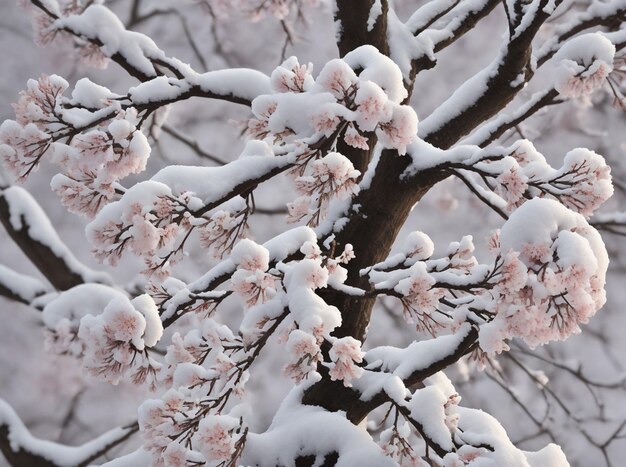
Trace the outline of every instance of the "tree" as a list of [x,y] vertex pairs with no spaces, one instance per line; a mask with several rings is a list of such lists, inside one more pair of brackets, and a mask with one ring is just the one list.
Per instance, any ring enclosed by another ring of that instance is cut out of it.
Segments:
[[[522,133],[520,125],[543,109],[590,100],[604,89],[622,106],[626,5],[623,1],[576,3],[560,1],[432,1],[423,3],[403,22],[385,0],[333,3],[339,58],[327,60],[318,73],[291,56],[268,75],[246,67],[200,72],[163,51],[149,36],[130,30],[150,17],[178,18],[201,67],[206,65],[185,19],[177,10],[144,10],[134,1],[126,27],[111,9],[97,2],[30,1],[38,42],[70,41],[78,56],[91,66],[103,67],[112,61],[136,82],[115,92],[84,77],[72,86],[61,76],[45,75],[30,81],[14,106],[16,120],[6,120],[0,129],[0,151],[9,174],[23,182],[46,160],[58,167],[50,186],[69,210],[90,219],[86,231],[95,256],[114,271],[117,263],[136,256],[144,262],[143,277],[126,286],[80,263],[29,193],[18,185],[5,186],[0,197],[0,218],[8,233],[51,285],[1,266],[0,293],[40,310],[50,350],[77,358],[90,375],[113,384],[127,380],[155,391],[139,408],[137,422],[114,429],[78,448],[44,442],[32,436],[8,404],[0,405],[0,448],[11,465],[86,466],[139,431],[142,447],[108,465],[473,465],[569,465],[555,443],[531,453],[516,448],[494,417],[460,405],[460,396],[443,371],[462,361],[496,368],[515,337],[531,348],[574,335],[604,304],[608,254],[595,227],[621,232],[624,215],[594,213],[613,193],[610,170],[603,157],[588,148],[569,149],[555,169]],[[165,134],[202,153],[195,142],[166,124],[169,108],[193,97],[251,108],[245,125],[249,139],[239,157],[227,163],[206,153],[215,166],[170,165],[143,179],[151,149]],[[461,234],[450,245],[437,245],[423,232],[400,233],[413,207],[450,176],[503,219],[477,260],[472,236]],[[499,5],[505,12],[506,33],[492,62],[461,85],[420,123],[409,99],[423,92],[415,80],[437,66],[439,53],[476,28]],[[294,383],[269,425],[257,431],[252,394],[264,376],[263,360],[270,353],[283,353],[284,372]],[[412,343],[402,347],[369,344],[374,306],[389,301],[412,327]],[[291,226],[264,242],[253,236],[258,194],[269,185],[286,205]],[[296,23],[316,2],[242,1],[238,7],[255,15],[275,15],[286,33],[282,54],[295,39]],[[515,98],[544,66],[552,68],[540,78],[540,89],[521,103]],[[201,2],[215,21],[233,12],[231,2]],[[190,277],[189,263],[198,255],[216,260],[196,278]],[[299,195],[285,200],[285,182],[292,183]],[[506,142],[513,129],[522,139]],[[552,34],[537,47],[539,33]],[[622,424],[609,440],[621,436]]]

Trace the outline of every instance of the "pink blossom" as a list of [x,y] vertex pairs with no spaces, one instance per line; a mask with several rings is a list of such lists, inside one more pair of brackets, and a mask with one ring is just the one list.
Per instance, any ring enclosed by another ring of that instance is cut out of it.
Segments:
[[90,42],[86,43],[78,48],[78,55],[81,61],[85,64],[91,67],[98,69],[106,69],[109,63],[109,58],[102,50],[99,46]]
[[298,329],[294,329],[289,335],[287,343],[287,348],[290,358],[290,363],[285,367],[285,374],[297,382],[307,378],[310,374],[316,370],[316,364],[322,360],[320,348],[317,339],[312,335]]
[[331,112],[328,108],[324,108],[319,111],[313,114],[311,118],[313,128],[318,132],[322,133],[324,136],[329,137],[333,134],[341,121],[339,117]]
[[613,68],[600,61],[596,61],[589,67],[581,71],[577,71],[583,67],[575,66],[570,69],[577,70],[574,74],[565,79],[561,78],[557,83],[555,87],[563,96],[573,98],[585,97],[601,86],[612,69]]
[[347,128],[344,134],[344,141],[349,145],[356,148],[365,150],[369,149],[368,139],[364,136],[360,134],[354,126],[350,124]]
[[259,270],[252,272],[246,269],[238,269],[233,275],[231,279],[233,291],[244,299],[248,308],[258,303],[263,303],[272,298],[275,294],[276,278],[270,274]]
[[149,221],[143,217],[137,215],[133,219],[132,227],[130,231],[131,238],[130,242],[130,246],[135,253],[141,256],[144,255],[152,255],[159,244],[161,238],[159,229],[156,227]]
[[500,251],[501,246],[500,245],[500,229],[494,229],[490,234],[487,240],[487,247],[491,253],[495,253],[499,251]]
[[360,377],[364,370],[355,364],[362,362],[364,354],[361,350],[361,342],[349,336],[334,341],[333,345],[329,353],[331,358],[332,364],[330,364],[330,369],[329,374],[332,380],[342,380],[345,387],[350,387],[352,380]]
[[518,166],[514,165],[504,171],[498,176],[496,180],[498,184],[497,191],[505,200],[507,203],[507,210],[511,211],[524,202],[524,194],[528,188],[527,177],[522,172]]
[[326,287],[328,280],[328,270],[322,266],[320,262],[316,261],[310,261],[311,266],[305,279],[308,287],[315,289]]
[[209,415],[201,420],[198,426],[198,430],[194,436],[194,443],[197,448],[208,460],[219,461],[223,461],[230,460],[235,452],[235,439],[232,432],[237,425],[237,421],[231,417],[225,416]]
[[287,203],[288,215],[287,221],[291,223],[299,222],[300,221],[311,214],[311,200],[310,196],[304,195],[295,199],[294,201]]
[[519,252],[509,251],[503,258],[501,278],[499,285],[505,292],[516,292],[526,285],[528,279],[527,268],[519,258]]
[[355,98],[356,110],[356,122],[360,129],[364,131],[373,131],[380,121],[388,121],[391,117],[391,108],[386,95],[380,87],[371,81],[361,81]]
[[418,121],[417,116],[414,110],[408,106],[400,105],[402,106],[395,106],[390,120],[380,122],[380,131],[376,132],[379,137],[381,144],[386,147],[396,149],[400,155],[406,154],[407,147],[415,138],[417,134],[417,125]]
[[316,80],[316,83],[326,90],[330,91],[335,97],[339,99],[343,98],[347,91],[357,82],[358,78],[354,72],[343,60],[336,59],[328,62],[327,63],[320,72]]
[[76,179],[63,175],[59,174],[53,178],[51,185],[52,190],[59,196],[63,205],[71,212],[92,218],[107,204],[115,198],[115,191],[112,184],[100,181],[91,174],[86,174],[84,179]]
[[187,456],[188,450],[179,443],[174,442],[169,444],[163,453],[162,460],[163,458],[164,467],[184,467],[188,465]]
[[113,336],[116,340],[128,342],[136,338],[142,334],[145,328],[145,321],[142,315],[138,312],[130,305],[126,306],[113,302],[105,311],[103,317],[106,321],[106,324],[111,331]]
[[34,123],[29,123],[23,127],[11,120],[5,120],[0,127],[0,155],[3,159],[4,166],[20,180],[24,180],[31,172],[37,168],[41,159],[51,146],[50,136],[43,132]]
[[542,243],[524,243],[522,250],[521,255],[531,263],[539,264],[543,264],[551,261],[552,257],[552,252],[550,247],[551,246],[544,242]]
[[286,92],[303,92],[312,85],[313,80],[311,74],[312,64],[300,65],[295,57],[291,57],[281,65],[275,69],[270,78],[273,89],[277,92],[285,93]]

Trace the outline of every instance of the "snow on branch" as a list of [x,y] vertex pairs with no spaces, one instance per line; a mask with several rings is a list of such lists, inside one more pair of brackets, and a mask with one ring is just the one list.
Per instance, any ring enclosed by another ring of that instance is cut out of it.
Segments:
[[531,44],[539,28],[549,17],[551,12],[559,1],[547,8],[548,0],[537,0],[528,4],[510,35],[508,42],[504,45],[493,62],[459,87],[451,96],[420,123],[419,136],[438,147],[448,147],[455,141],[450,141],[451,132],[457,138],[462,136],[493,115],[511,100],[524,86],[533,74],[531,63]]
[[97,282],[109,284],[111,280],[108,274],[91,270],[78,261],[58,235],[44,211],[26,190],[16,186],[12,186],[3,190],[0,194],[0,220],[13,240],[56,289],[65,290],[85,282]]
[[73,447],[39,439],[32,435],[12,408],[4,401],[0,399],[0,450],[12,467],[86,467],[113,448],[124,442],[139,429],[136,423],[125,427],[115,428],[92,440],[80,446]]
[[598,230],[624,236],[626,234],[626,212],[611,212],[609,213],[599,213],[593,216],[589,223]]
[[624,99],[619,90],[619,79],[612,76],[620,73],[620,60],[615,53],[626,46],[626,41],[609,34],[590,33],[577,36],[563,45],[554,56],[557,68],[553,73],[554,87],[534,93],[527,101],[511,112],[504,112],[481,126],[473,133],[462,141],[463,144],[474,144],[484,147],[494,142],[507,131],[516,127],[546,107],[577,99],[589,104],[592,93],[605,87],[610,89],[618,106],[624,106]]
[[[456,1],[445,1],[427,2],[415,12],[404,25],[396,24],[389,28],[390,51],[392,55],[403,56],[402,49],[412,42],[414,46],[407,49],[416,51],[412,56],[411,74],[415,76],[421,71],[431,68],[435,65],[434,54],[451,45],[475,27],[478,22],[489,14],[500,2],[496,0]],[[409,41],[406,36],[401,41],[394,37],[399,29],[405,29],[407,33],[415,37],[415,41]],[[389,15],[393,19],[396,15]]]
[[603,157],[594,152],[581,148],[574,149],[565,155],[562,168],[556,169],[552,168],[528,140],[520,140],[510,147],[497,151],[489,151],[490,155],[485,157],[485,161],[462,164],[450,164],[453,173],[467,183],[473,191],[481,193],[492,206],[501,212],[510,212],[531,198],[538,197],[546,197],[558,200],[573,211],[589,216],[614,194],[610,176],[610,170]]
[[46,293],[51,292],[49,288],[38,280],[30,276],[19,273],[5,266],[0,264],[0,295],[4,296],[8,298],[28,305],[32,304],[33,300],[37,297]]
[[546,42],[538,51],[536,55],[537,59],[537,65],[540,66],[554,56],[563,44],[571,38],[586,30],[600,26],[611,26],[618,20],[626,21],[626,4],[621,0],[613,0],[606,2],[592,2],[587,9],[587,10],[574,16],[567,21],[558,25],[555,31],[555,36]]

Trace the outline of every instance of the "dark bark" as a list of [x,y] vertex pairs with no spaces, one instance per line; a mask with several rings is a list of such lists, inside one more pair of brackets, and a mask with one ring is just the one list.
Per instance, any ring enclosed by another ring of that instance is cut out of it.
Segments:
[[0,194],[0,221],[4,226],[8,234],[30,260],[49,281],[54,287],[60,290],[66,290],[71,288],[84,282],[83,278],[77,273],[71,270],[65,262],[63,258],[58,256],[47,245],[43,244],[31,237],[29,233],[29,226],[23,216],[21,222],[22,227],[18,230],[13,228],[10,219],[10,209],[5,197]]
[[58,465],[39,456],[24,450],[20,449],[13,451],[9,438],[9,429],[5,424],[0,427],[0,450],[9,464],[14,467],[59,467]]
[[17,446],[12,446],[12,441],[10,438],[10,427],[5,424],[0,426],[0,451],[4,456],[8,463],[13,467],[86,467],[102,456],[112,448],[127,440],[131,436],[139,430],[137,423],[126,427],[127,431],[118,438],[113,440],[108,444],[104,445],[98,450],[86,455],[87,457],[75,463],[71,463],[58,464],[26,449],[18,444]]
[[375,0],[336,0],[336,7],[335,20],[340,26],[338,46],[339,52],[342,57],[351,51],[362,45],[372,45],[385,55],[389,55],[389,48],[387,40],[387,20],[388,4],[387,0],[380,0],[382,5],[382,12],[378,17],[372,29],[368,31],[368,22],[371,8],[375,4]]
[[[348,214],[349,221],[335,237],[340,251],[347,242],[353,245],[356,257],[350,264],[347,283],[354,286],[367,288],[367,279],[359,276],[359,270],[376,263],[387,257],[397,235],[413,207],[434,185],[449,175],[446,171],[425,171],[409,179],[402,179],[402,175],[411,162],[410,157],[398,155],[395,151],[386,150],[382,154],[370,187],[361,191],[352,204],[359,207]],[[523,81],[516,86],[510,86],[522,72],[526,80],[530,79],[532,72],[529,65],[531,54],[531,42],[539,27],[548,16],[541,12],[523,33],[511,41],[497,70],[487,83],[486,91],[476,99],[472,105],[424,139],[439,148],[448,149],[463,136],[497,113],[523,88]],[[321,406],[331,411],[345,410],[350,420],[357,424],[372,410],[386,401],[384,394],[379,394],[367,403],[363,403],[356,392],[335,381],[331,381],[325,368],[318,366],[322,379],[306,391],[302,403]],[[332,291],[325,291],[322,296],[328,303],[338,307],[342,312],[342,324],[333,334],[338,337],[350,336],[363,341],[368,327],[375,298],[354,297]],[[407,387],[418,384],[425,378],[444,369],[471,350],[477,338],[477,330],[472,330],[463,343],[455,352],[431,367],[414,375],[406,381]],[[348,47],[357,47],[359,35],[349,38],[343,33],[339,46],[341,53],[346,53]],[[350,30],[359,31],[359,27],[352,22],[348,23]],[[476,21],[487,13],[489,9],[476,17]],[[349,2],[337,2],[345,8]],[[374,40],[360,39],[371,44]]]

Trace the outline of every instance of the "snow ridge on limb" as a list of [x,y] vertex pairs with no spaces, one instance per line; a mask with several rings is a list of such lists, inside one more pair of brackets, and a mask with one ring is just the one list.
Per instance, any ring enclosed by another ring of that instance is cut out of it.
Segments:
[[37,279],[27,275],[19,273],[5,266],[0,264],[0,295],[4,296],[10,299],[15,300],[28,305],[32,304],[35,298],[46,293],[50,292],[50,288]]
[[267,77],[261,73],[253,70],[223,70],[199,75],[188,65],[175,58],[169,57],[146,35],[132,31],[128,31],[114,13],[102,4],[92,4],[85,8],[77,5],[65,15],[43,2],[36,0],[30,2],[47,16],[48,22],[40,33],[50,42],[58,31],[66,32],[83,41],[81,46],[85,48],[84,41],[91,45],[85,54],[93,62],[93,55],[102,55],[101,61],[109,57],[123,68],[132,76],[143,82],[149,82],[167,72],[172,73],[179,81],[177,88],[190,88],[191,95],[179,98],[179,100],[195,95],[227,100],[238,103],[247,104],[255,97],[267,89]]
[[557,2],[547,10],[548,0],[540,0],[530,3],[526,10],[512,23],[508,41],[502,48],[493,62],[467,81],[446,101],[437,108],[430,116],[423,120],[420,126],[420,137],[439,147],[447,147],[451,144],[443,142],[449,139],[449,127],[453,127],[457,138],[466,134],[483,121],[491,117],[512,99],[524,86],[534,73],[531,64],[531,43],[540,26],[550,17],[550,12],[561,2]]
[[31,467],[36,465],[43,467],[85,467],[100,457],[112,448],[125,441],[137,431],[138,427],[136,423],[127,427],[115,428],[80,446],[74,447],[38,439],[32,435],[12,408],[4,401],[0,399],[0,449],[12,466],[17,467]]
[[38,204],[27,191],[17,186],[13,186],[3,190],[0,195],[0,220],[11,237],[15,242],[49,281],[59,290],[64,290],[84,282],[98,282],[110,284],[111,280],[108,274],[91,270],[79,262],[59,237],[47,216]]

